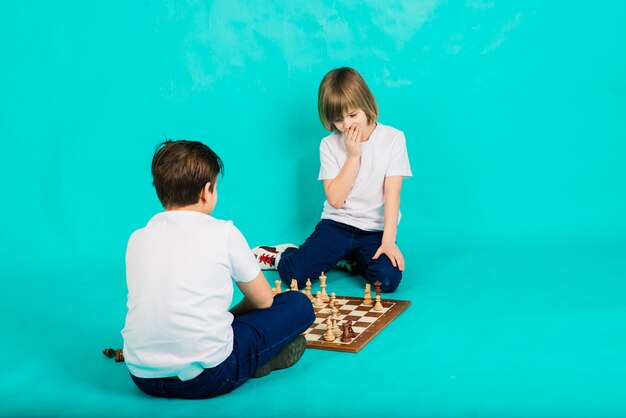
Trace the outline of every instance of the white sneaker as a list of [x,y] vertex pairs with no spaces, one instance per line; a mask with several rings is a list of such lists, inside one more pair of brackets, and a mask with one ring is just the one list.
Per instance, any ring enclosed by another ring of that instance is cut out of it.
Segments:
[[282,254],[287,248],[297,248],[297,246],[293,244],[280,244],[282,245],[270,246],[258,246],[253,248],[252,251],[256,258],[260,266],[261,270],[276,270]]

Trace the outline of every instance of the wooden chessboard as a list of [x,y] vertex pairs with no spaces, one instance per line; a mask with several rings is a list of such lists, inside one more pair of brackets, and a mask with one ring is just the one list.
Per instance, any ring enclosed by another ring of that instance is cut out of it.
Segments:
[[324,334],[326,330],[325,320],[333,313],[326,303],[321,307],[314,307],[316,318],[311,327],[302,334],[307,340],[307,347],[321,349],[357,353],[383,329],[410,305],[411,301],[382,299],[383,311],[374,311],[373,307],[369,307],[362,304],[363,298],[336,296],[335,305],[339,310],[339,324],[349,320],[353,323],[352,327],[356,335],[349,343],[341,342],[341,337],[337,337],[333,342],[324,341]]

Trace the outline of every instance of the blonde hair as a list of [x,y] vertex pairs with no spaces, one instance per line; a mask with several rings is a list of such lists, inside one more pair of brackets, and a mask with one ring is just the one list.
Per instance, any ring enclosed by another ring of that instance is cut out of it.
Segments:
[[318,92],[318,108],[319,116],[323,126],[330,131],[337,130],[334,124],[334,121],[341,119],[345,113],[353,109],[362,109],[366,115],[368,123],[376,121],[378,117],[378,108],[374,97],[362,76],[355,69],[348,67],[344,67],[331,70],[325,75],[320,84]]

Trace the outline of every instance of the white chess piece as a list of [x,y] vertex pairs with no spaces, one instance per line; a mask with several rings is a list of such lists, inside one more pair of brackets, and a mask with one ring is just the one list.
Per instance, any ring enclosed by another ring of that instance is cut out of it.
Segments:
[[313,304],[314,307],[322,307],[323,305],[323,303],[321,299],[321,292],[319,291],[317,291]]
[[373,308],[374,311],[381,311],[383,310],[383,306],[381,302],[381,299],[379,294],[377,294],[376,297],[376,302]]
[[326,325],[327,329],[325,334],[324,335],[324,340],[328,342],[334,341],[336,337],[335,332],[334,334],[332,323],[330,317],[328,317],[326,321]]
[[278,294],[282,292],[281,285],[281,280],[275,280],[276,290],[276,294]]

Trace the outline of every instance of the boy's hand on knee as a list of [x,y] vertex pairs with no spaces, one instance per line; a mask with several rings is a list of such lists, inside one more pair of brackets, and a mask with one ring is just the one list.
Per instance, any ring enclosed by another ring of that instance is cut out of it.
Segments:
[[398,246],[394,243],[382,243],[372,258],[373,259],[377,259],[383,254],[387,255],[391,262],[393,266],[398,268],[400,271],[404,271],[405,265],[404,258]]

